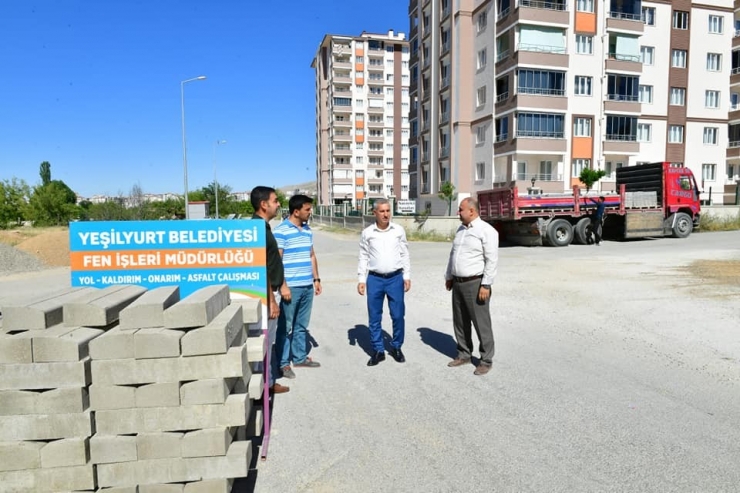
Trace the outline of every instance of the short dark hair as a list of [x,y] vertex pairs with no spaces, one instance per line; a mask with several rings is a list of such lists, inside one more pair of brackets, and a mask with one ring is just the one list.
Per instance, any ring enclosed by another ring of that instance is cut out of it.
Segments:
[[605,197],[604,196],[600,196],[599,198],[601,201],[605,201]]
[[257,186],[251,191],[250,196],[250,201],[252,205],[255,212],[259,210],[262,202],[265,201],[269,201],[270,195],[276,192],[274,188],[263,186]]
[[288,204],[289,208],[289,213],[291,216],[294,211],[302,209],[305,204],[312,204],[313,200],[312,198],[302,194],[298,194],[291,197]]

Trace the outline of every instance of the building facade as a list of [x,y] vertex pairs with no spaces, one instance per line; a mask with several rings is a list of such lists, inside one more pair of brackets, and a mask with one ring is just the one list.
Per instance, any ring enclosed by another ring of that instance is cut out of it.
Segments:
[[434,211],[439,185],[449,179],[456,187],[461,198],[483,189],[514,184],[522,191],[534,186],[549,192],[567,191],[579,183],[578,177],[584,168],[603,169],[606,175],[597,186],[603,191],[615,190],[615,169],[644,162],[667,161],[691,167],[703,191],[702,198],[722,204],[727,185],[736,182],[740,164],[740,108],[736,93],[740,93],[740,75],[733,75],[733,96],[730,89],[731,72],[740,74],[740,43],[735,40],[735,5],[731,0],[693,1],[565,0],[412,0],[409,5],[412,86],[411,143],[412,198]]
[[316,147],[317,193],[321,204],[340,204],[350,201],[354,207],[360,207],[365,201],[378,198],[409,199],[409,111],[410,107],[409,84],[409,45],[404,33],[390,31],[386,34],[363,33],[359,36],[326,35],[320,45],[311,66],[315,71],[316,97]]

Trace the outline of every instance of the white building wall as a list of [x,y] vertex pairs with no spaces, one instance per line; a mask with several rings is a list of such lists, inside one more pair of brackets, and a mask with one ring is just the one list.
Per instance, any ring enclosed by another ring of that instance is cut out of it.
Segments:
[[[495,2],[491,1],[480,11],[485,11],[489,24],[486,29],[478,33],[473,28],[475,63],[473,67],[474,72],[471,76],[475,88],[485,85],[487,89],[487,100],[483,108],[477,112],[477,117],[493,116],[496,97],[496,89],[494,76],[495,60],[495,31],[493,24],[496,17]],[[495,138],[494,123],[492,117],[472,125],[472,141],[470,145],[472,156],[473,192],[490,189],[493,183],[494,168],[493,163],[493,143]],[[486,65],[478,69],[478,55],[480,51],[486,49]],[[483,163],[483,177],[477,175],[478,163]],[[480,127],[484,137],[483,142],[476,142]],[[476,7],[482,4],[484,0],[475,0]]]
[[[729,110],[729,80],[731,69],[731,53],[729,49],[734,34],[732,13],[693,8],[691,13],[692,19],[692,27],[690,34],[689,70],[687,104],[687,117],[692,118],[705,118],[709,119],[726,118]],[[716,109],[707,108],[705,104],[705,90],[712,90],[721,91],[720,107]],[[708,20],[710,15],[719,16],[723,19],[723,32],[719,34],[713,34],[708,32]],[[721,55],[721,69],[717,71],[710,71],[707,67],[707,58],[709,53]],[[731,7],[733,3],[725,2]]]
[[[656,8],[655,22],[654,26],[645,25],[643,34],[640,39],[640,45],[654,47],[655,52],[654,60],[652,65],[643,64],[642,73],[640,77],[640,84],[652,86],[653,90],[653,103],[642,103],[642,115],[659,116],[663,117],[667,116],[669,92],[668,75],[671,64],[671,55],[670,40],[672,20],[671,6],[659,3],[643,2],[643,6]],[[663,153],[659,161],[665,160],[665,140],[663,140]],[[653,140],[659,137],[653,133]],[[648,159],[638,159],[643,162]]]

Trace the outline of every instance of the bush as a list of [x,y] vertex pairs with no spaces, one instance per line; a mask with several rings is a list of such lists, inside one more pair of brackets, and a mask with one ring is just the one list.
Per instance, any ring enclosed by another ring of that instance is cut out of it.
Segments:
[[719,217],[705,214],[701,216],[699,225],[700,231],[710,232],[715,231],[723,231],[740,230],[740,213],[735,217]]

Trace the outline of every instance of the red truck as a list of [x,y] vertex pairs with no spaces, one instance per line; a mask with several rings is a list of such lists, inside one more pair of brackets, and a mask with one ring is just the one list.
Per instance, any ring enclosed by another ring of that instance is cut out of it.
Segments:
[[589,234],[590,217],[596,206],[591,200],[603,194],[606,204],[603,227],[603,238],[615,239],[672,236],[678,238],[688,237],[699,222],[700,214],[699,190],[692,171],[685,167],[675,167],[666,161],[619,168],[616,173],[616,193],[591,194],[583,196],[578,186],[574,186],[572,193],[547,194],[535,193],[520,194],[517,187],[499,188],[478,192],[481,218],[495,226],[503,240],[516,244],[566,246],[573,242],[586,245]]

